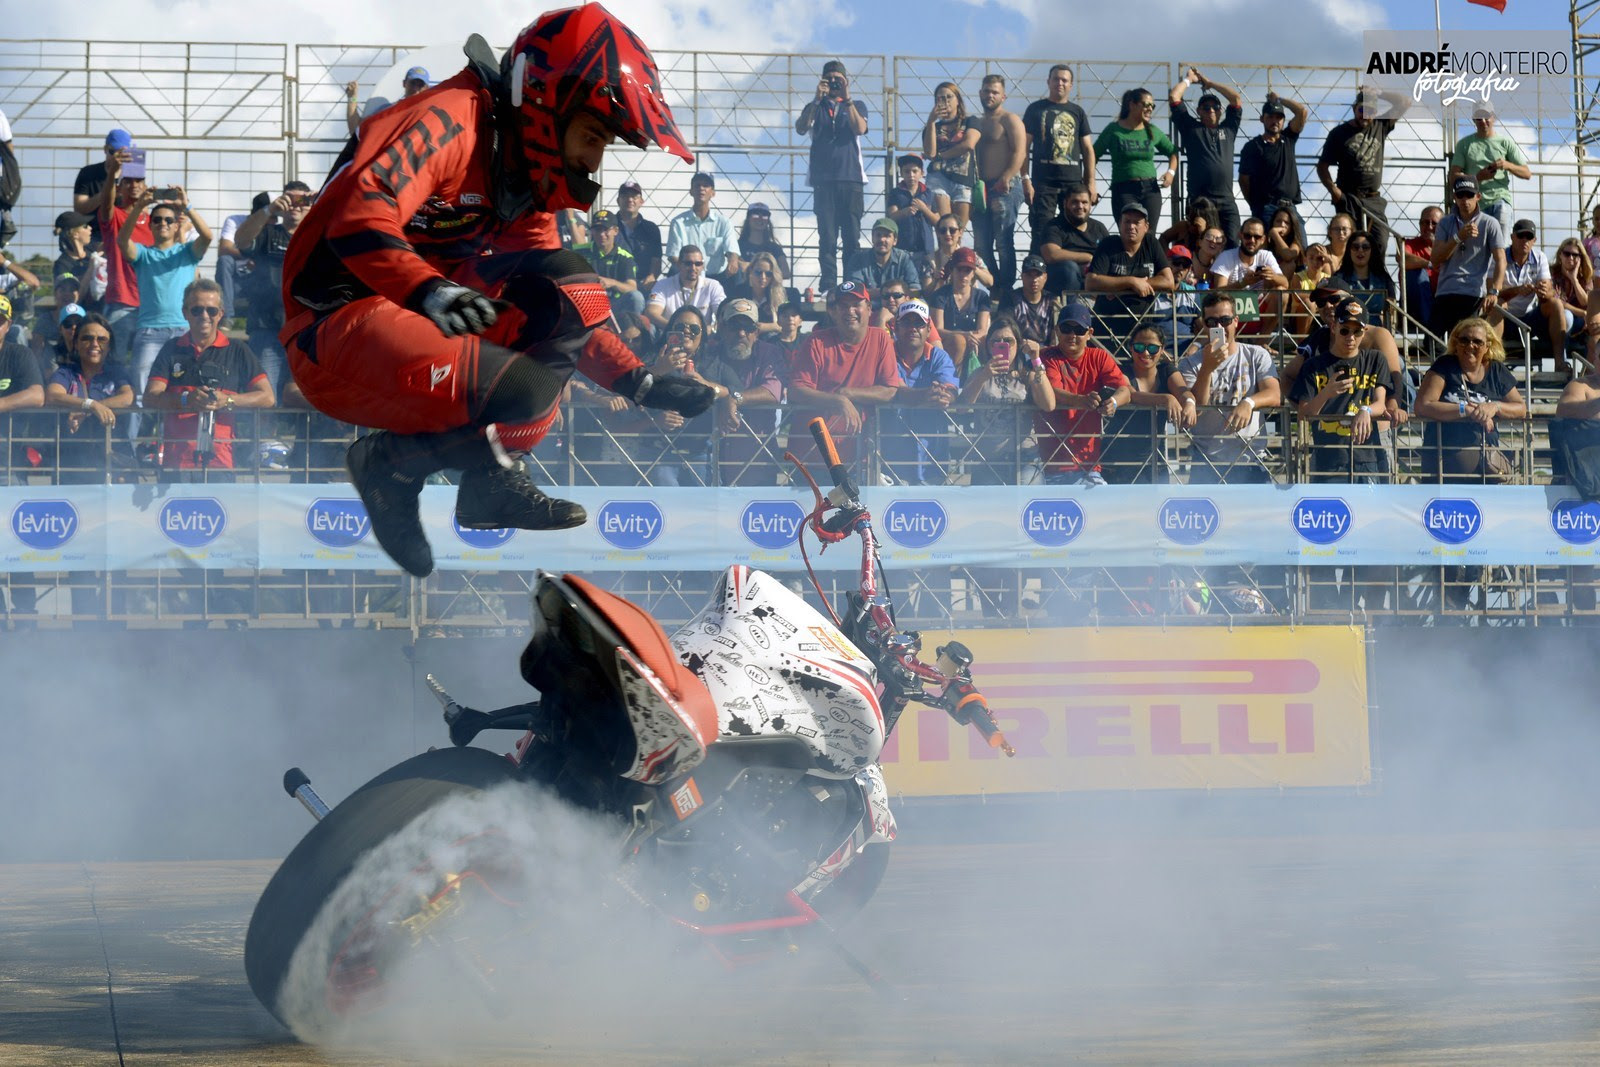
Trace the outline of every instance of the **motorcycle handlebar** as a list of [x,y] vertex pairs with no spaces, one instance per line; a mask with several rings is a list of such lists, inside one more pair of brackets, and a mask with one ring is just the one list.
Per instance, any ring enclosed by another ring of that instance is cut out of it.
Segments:
[[841,459],[824,418],[816,417],[810,421],[809,428],[827,467],[834,487],[848,496],[849,500],[854,501],[859,497],[858,491]]

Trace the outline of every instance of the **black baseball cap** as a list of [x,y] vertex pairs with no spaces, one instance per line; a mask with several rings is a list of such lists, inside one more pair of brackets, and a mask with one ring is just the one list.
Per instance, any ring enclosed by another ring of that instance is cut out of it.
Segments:
[[1048,267],[1042,257],[1037,254],[1030,254],[1022,260],[1021,269],[1022,273],[1045,273]]
[[1536,228],[1534,222],[1528,219],[1520,219],[1515,221],[1512,227],[1512,232],[1513,236],[1525,236],[1532,237],[1536,236]]
[[1365,324],[1365,309],[1363,304],[1358,300],[1352,298],[1342,301],[1336,305],[1333,311],[1333,322],[1338,323],[1352,323]]
[[636,181],[630,180],[622,183],[618,189],[619,194],[632,195],[642,195],[643,191],[641,185]]
[[1286,110],[1282,103],[1276,100],[1271,100],[1262,103],[1261,113],[1262,117],[1271,116],[1282,116],[1286,115]]

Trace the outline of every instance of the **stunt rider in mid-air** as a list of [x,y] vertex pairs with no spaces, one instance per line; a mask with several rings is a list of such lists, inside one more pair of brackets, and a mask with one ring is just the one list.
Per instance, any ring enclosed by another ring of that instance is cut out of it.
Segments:
[[560,393],[574,370],[640,404],[695,416],[725,392],[697,378],[652,376],[615,333],[595,329],[609,317],[609,302],[600,280],[581,256],[561,249],[553,212],[588,208],[601,190],[591,179],[616,137],[640,148],[653,143],[692,163],[661,92],[654,58],[638,37],[597,3],[543,14],[525,29],[498,62],[477,34],[466,43],[467,68],[431,90],[392,105],[364,122],[293,238],[284,263],[285,343],[295,380],[311,403],[337,420],[380,429],[351,445],[346,462],[381,546],[409,573],[426,577],[434,563],[420,520],[420,495],[426,476],[444,469],[462,470],[455,519],[466,528],[565,529],[587,520],[581,505],[545,496],[509,454],[528,451],[542,439],[556,417]]

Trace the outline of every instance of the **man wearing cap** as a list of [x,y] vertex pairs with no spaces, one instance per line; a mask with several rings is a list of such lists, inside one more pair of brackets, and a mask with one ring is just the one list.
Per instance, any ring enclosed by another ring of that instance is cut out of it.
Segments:
[[638,274],[637,280],[642,291],[647,291],[654,285],[660,274],[662,266],[663,242],[659,227],[652,221],[644,218],[641,213],[644,198],[641,185],[636,181],[630,180],[622,183],[618,191],[618,245],[633,254]]
[[640,336],[639,318],[645,311],[645,298],[637,283],[637,265],[632,254],[618,243],[619,223],[614,212],[602,209],[594,213],[590,227],[591,243],[578,248],[594,268],[605,289],[622,336],[631,342]]
[[79,170],[74,183],[73,211],[91,217],[92,239],[96,244],[106,239],[98,217],[102,189],[108,184],[116,186],[113,163],[122,164],[131,162],[135,145],[130,133],[124,129],[114,128],[108,132],[104,144],[104,159],[88,164]]
[[[1499,295],[1501,304],[1508,313],[1529,324],[1537,335],[1541,334],[1548,339],[1565,339],[1570,328],[1565,307],[1554,287],[1548,257],[1536,245],[1536,225],[1529,219],[1519,219],[1513,224],[1510,246],[1507,253],[1505,283]],[[1503,321],[1495,325],[1503,331]]]
[[1084,186],[1091,205],[1098,199],[1094,192],[1095,172],[1094,138],[1087,115],[1079,105],[1070,101],[1074,73],[1069,65],[1057,62],[1047,73],[1047,97],[1030,103],[1021,118],[1031,158],[1030,180],[1024,188],[1030,207],[1031,249],[1040,252],[1045,228],[1056,219],[1064,196],[1075,187]]
[[718,308],[725,298],[725,292],[721,284],[714,279],[705,277],[708,260],[696,245],[687,245],[681,250],[675,274],[660,279],[653,288],[646,304],[645,315],[656,327],[665,327],[673,312],[686,304],[695,306],[708,321],[714,317]]
[[[1204,331],[1179,361],[1178,370],[1193,393],[1193,442],[1198,453],[1190,467],[1189,484],[1259,484],[1273,481],[1257,447],[1261,430],[1260,409],[1281,404],[1280,384],[1271,353],[1262,346],[1238,342],[1239,324],[1233,299],[1225,292],[1208,292],[1201,307]],[[1220,347],[1210,343],[1209,332],[1213,327],[1226,330],[1226,339]]]
[[1438,281],[1428,327],[1443,337],[1460,320],[1476,314],[1491,315],[1497,303],[1499,291],[1504,282],[1508,241],[1500,223],[1482,210],[1478,187],[1474,178],[1462,176],[1452,183],[1454,209],[1442,219],[1433,246],[1431,262],[1438,270]]
[[926,302],[910,298],[900,304],[893,326],[894,348],[898,372],[903,382],[891,405],[881,409],[879,446],[887,474],[899,484],[944,484],[951,432],[950,420],[943,414],[959,392],[960,380],[951,355],[929,339],[933,318]]
[[902,283],[908,292],[916,290],[920,285],[920,276],[912,257],[906,252],[896,247],[899,233],[898,223],[890,218],[882,218],[873,224],[872,247],[858,251],[847,265],[847,277],[864,285],[870,290],[877,290],[894,281]]
[[807,427],[811,418],[825,416],[846,464],[855,462],[858,436],[865,422],[861,407],[892,402],[902,384],[892,341],[887,331],[870,328],[870,293],[861,283],[845,280],[828,293],[828,323],[812,330],[808,344],[797,351],[790,365],[789,386],[792,430],[786,447],[804,462],[815,459],[816,449]]
[[[106,180],[101,187],[96,208],[99,232],[105,239],[104,252],[107,270],[107,283],[104,298],[105,316],[112,329],[114,350],[125,360],[130,352],[140,304],[140,294],[132,263],[123,255],[117,238],[133,204],[144,196],[146,189],[145,165],[142,158],[133,158],[131,141],[122,149],[112,148],[112,138],[108,136],[107,156],[104,166]],[[144,211],[132,211],[135,221],[131,236],[132,243],[148,246],[154,244],[154,236]]]
[[[1298,216],[1296,208],[1302,198],[1296,154],[1298,140],[1309,117],[1306,108],[1298,101],[1269,92],[1263,102],[1260,118],[1264,132],[1248,141],[1240,153],[1238,164],[1238,180],[1241,191],[1253,215],[1270,225],[1272,216],[1280,206],[1286,206]],[[1294,116],[1286,122],[1286,109]]]
[[1103,419],[1128,403],[1132,390],[1109,350],[1090,344],[1094,332],[1092,315],[1087,305],[1074,302],[1063,307],[1057,319],[1057,343],[1040,353],[1051,392],[1035,414],[1037,442],[1047,484],[1105,485],[1099,465]]
[[713,412],[692,418],[684,428],[686,432],[701,424],[708,435],[713,424],[722,433],[717,448],[720,485],[774,484],[778,470],[779,451],[774,440],[787,370],[787,356],[782,346],[759,339],[757,306],[751,299],[737,298],[725,300],[718,309],[718,329],[701,348],[696,370],[703,379],[725,388],[726,395]]
[[730,220],[711,206],[715,193],[715,180],[709,173],[699,172],[692,177],[690,189],[692,207],[674,216],[669,225],[666,253],[669,260],[677,260],[683,248],[689,245],[697,246],[704,255],[706,275],[719,275],[733,269],[736,250],[735,233]]
[[826,62],[814,99],[804,106],[794,126],[797,133],[811,136],[808,174],[817,220],[820,279],[823,290],[831,290],[837,280],[840,249],[847,264],[860,246],[860,223],[863,212],[865,169],[859,139],[868,131],[868,112],[865,103],[852,97],[848,73],[840,60]]
[[92,310],[98,310],[98,300],[91,297],[90,288],[96,268],[90,248],[93,237],[93,217],[74,211],[66,211],[57,216],[55,223],[59,252],[53,267],[53,277],[59,277],[64,274],[71,274],[80,280],[80,297],[86,303],[92,301],[97,305]]
[[1461,176],[1473,177],[1478,183],[1482,211],[1494,217],[1503,227],[1509,224],[1512,214],[1510,180],[1512,176],[1526,181],[1533,176],[1525,154],[1511,138],[1496,131],[1497,114],[1492,100],[1484,100],[1475,106],[1472,113],[1475,132],[1458,141],[1452,154],[1449,175],[1450,182]]
[[1380,482],[1389,470],[1388,453],[1374,439],[1374,419],[1381,418],[1386,405],[1390,370],[1382,353],[1364,343],[1367,326],[1361,301],[1351,298],[1337,303],[1332,312],[1332,350],[1311,356],[1302,367],[1288,399],[1303,419],[1312,420],[1313,448],[1310,465],[1313,482]]
[[[1080,184],[1068,187],[1060,198],[1060,215],[1047,223],[1041,232],[1036,230],[1037,251],[1048,267],[1047,287],[1053,292],[1064,293],[1081,291],[1084,287],[1084,273],[1093,259],[1095,251],[1108,235],[1107,227],[1090,217],[1092,194],[1087,187]],[[1051,326],[1052,340],[1054,331],[1052,322]]]
[[[391,102],[383,97],[373,97],[368,102],[364,116],[360,112],[357,100],[359,87],[357,82],[351,81],[345,85],[347,129],[352,136],[356,135],[363,117],[369,117],[389,106]],[[402,99],[409,99],[431,88],[432,81],[426,68],[414,65],[405,72],[402,85],[403,93]]]
[[1043,258],[1035,253],[1024,257],[1021,267],[1021,286],[1013,292],[1010,312],[1017,320],[1022,347],[1028,354],[1037,354],[1055,341],[1055,326],[1061,300],[1047,289],[1047,266]]
[[1371,231],[1383,250],[1380,255],[1386,259],[1389,247],[1387,203],[1382,194],[1385,142],[1413,101],[1407,94],[1391,91],[1378,93],[1371,89],[1361,89],[1352,105],[1353,117],[1330,130],[1316,165],[1319,179],[1328,191],[1335,210],[1352,215],[1355,229]]
[[[1172,293],[1176,287],[1169,258],[1150,232],[1148,213],[1143,203],[1135,199],[1125,203],[1118,219],[1119,232],[1100,241],[1086,273],[1085,289],[1100,294],[1094,308],[1103,329],[1119,347],[1138,321],[1150,313],[1158,293]],[[1157,327],[1170,337],[1172,329],[1171,322],[1156,322]]]
[[[1239,214],[1233,192],[1235,143],[1242,119],[1242,107],[1239,94],[1229,86],[1206,78],[1197,68],[1191,66],[1169,93],[1169,108],[1187,163],[1188,194],[1190,199],[1206,197],[1216,205],[1219,220],[1230,246],[1237,244],[1240,226]],[[1204,89],[1197,106],[1198,117],[1190,112],[1184,100],[1185,93],[1196,83]]]

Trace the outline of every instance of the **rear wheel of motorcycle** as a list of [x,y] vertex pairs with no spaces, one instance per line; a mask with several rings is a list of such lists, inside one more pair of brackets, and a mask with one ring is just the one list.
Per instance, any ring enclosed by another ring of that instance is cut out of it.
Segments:
[[835,923],[849,919],[862,910],[874,895],[886,873],[890,856],[890,843],[876,843],[867,845],[859,856],[828,885],[814,896],[809,904],[823,917]]
[[362,856],[407,826],[425,812],[451,797],[479,793],[517,777],[516,768],[504,757],[478,748],[451,748],[427,752],[406,761],[375,777],[330,812],[289,854],[264,890],[252,916],[245,943],[245,970],[253,993],[282,1022],[288,1023],[279,1007],[281,991],[297,947],[327,900],[336,892]]

